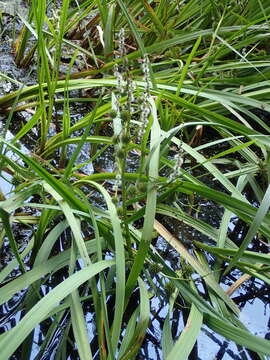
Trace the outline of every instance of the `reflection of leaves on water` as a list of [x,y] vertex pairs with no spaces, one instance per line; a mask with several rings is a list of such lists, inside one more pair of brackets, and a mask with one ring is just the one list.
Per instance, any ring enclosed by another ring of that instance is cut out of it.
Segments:
[[225,340],[225,341],[220,339],[216,334],[210,331],[204,326],[202,330],[213,342],[217,344],[220,348],[215,357],[216,360],[222,360],[224,356],[228,355],[230,359],[237,360],[241,360],[248,359],[242,347],[238,355],[233,350],[229,348],[229,342]]

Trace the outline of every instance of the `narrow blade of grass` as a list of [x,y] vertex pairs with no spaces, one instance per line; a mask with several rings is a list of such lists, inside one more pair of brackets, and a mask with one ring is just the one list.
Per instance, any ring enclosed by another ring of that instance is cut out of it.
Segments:
[[203,317],[200,311],[196,307],[195,305],[192,305],[188,319],[186,324],[179,338],[174,345],[169,354],[166,358],[166,360],[185,360],[187,359],[195,344],[201,328],[203,320]]
[[259,228],[260,227],[265,216],[268,212],[270,205],[270,185],[269,185],[261,204],[251,224],[248,232],[235,256],[232,259],[225,271],[224,274],[227,274],[234,266],[239,259],[243,254],[247,247],[250,243],[256,234]]
[[113,265],[115,261],[101,261],[83,269],[70,276],[70,277],[57,286],[39,301],[23,318],[13,329],[0,336],[1,355],[4,359],[8,359],[29,334],[46,316],[58,303],[85,282],[105,269]]

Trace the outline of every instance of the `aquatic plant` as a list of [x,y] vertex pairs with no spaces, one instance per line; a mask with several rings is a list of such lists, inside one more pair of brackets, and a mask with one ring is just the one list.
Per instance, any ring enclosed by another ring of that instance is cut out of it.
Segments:
[[[0,110],[4,117],[1,138],[1,177],[10,184],[10,192],[1,194],[0,213],[2,224],[0,245],[5,258],[0,271],[2,306],[16,306],[3,314],[5,324],[16,313],[16,324],[0,335],[1,359],[14,357],[25,359],[67,358],[94,359],[135,359],[149,339],[152,323],[158,316],[152,306],[158,300],[167,311],[162,327],[161,352],[164,360],[185,359],[196,350],[194,346],[204,325],[246,349],[250,356],[262,359],[270,353],[269,341],[251,333],[238,318],[240,310],[231,296],[241,284],[253,277],[269,287],[269,195],[269,95],[267,46],[270,7],[259,1],[225,1],[218,4],[210,0],[171,1],[62,1],[61,12],[57,11],[55,2],[31,0],[28,19],[21,18],[23,26],[15,44],[15,58],[18,66],[28,66],[31,62],[37,66],[36,85],[25,85],[0,98]],[[162,239],[178,258],[177,264],[170,263],[158,243]],[[217,224],[204,219],[204,207],[219,209]],[[171,320],[175,311],[183,313],[183,325],[178,321],[176,330]],[[26,121],[16,124],[17,115],[26,110],[32,115]],[[222,284],[229,280],[233,270],[238,276],[226,291]],[[88,104],[82,115],[75,117],[83,104]],[[36,351],[35,344],[38,332],[42,338]],[[87,143],[89,147],[83,161],[81,157]],[[94,171],[86,172],[84,167],[91,164]],[[111,164],[106,166],[104,158],[109,158]],[[14,135],[7,138],[8,130]]]

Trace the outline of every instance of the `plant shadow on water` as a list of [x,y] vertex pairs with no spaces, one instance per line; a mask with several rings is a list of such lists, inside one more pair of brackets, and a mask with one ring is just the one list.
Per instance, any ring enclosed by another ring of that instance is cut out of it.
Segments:
[[[251,278],[237,290],[232,298],[241,310],[240,318],[247,327],[256,335],[269,339],[270,335],[270,297],[269,287],[259,280]],[[150,266],[149,272],[152,278],[149,284],[149,291],[153,285],[158,296],[153,296],[150,301],[151,311],[150,324],[137,359],[154,360],[163,359],[161,348],[163,327],[167,315],[169,298],[172,290],[162,274],[154,266]],[[204,325],[202,331],[192,352],[189,357],[190,360],[223,359],[232,359],[236,360],[249,359],[256,359],[256,355],[228,341]],[[212,240],[190,227],[178,221],[160,215],[158,219],[176,236],[185,244],[192,247],[192,239],[213,245]],[[27,287],[9,301],[1,306],[0,334],[12,328],[18,323],[23,313],[20,309],[20,305],[27,291]],[[202,199],[197,199],[198,217],[214,227],[218,228],[223,212],[223,208],[209,201]],[[185,264],[181,264],[179,254],[160,235],[152,242],[166,261],[167,265],[175,270],[183,271],[185,277]],[[185,311],[186,305],[182,298],[178,296],[177,305],[171,316],[172,336],[176,339],[184,328],[189,313]],[[62,319],[58,329],[55,333],[43,354],[40,360],[53,360],[69,319],[68,313]],[[35,329],[31,359],[35,359],[40,350],[45,336],[51,326],[52,320],[47,320]],[[68,275],[68,268],[66,267],[47,277],[40,289],[40,297],[44,296],[55,286],[65,279]],[[239,244],[247,231],[246,224],[235,216],[231,221],[229,237]],[[67,228],[59,238],[51,252],[52,256],[70,247],[71,231]],[[95,323],[94,314],[91,302],[84,301],[84,311],[89,335],[95,333]],[[31,231],[27,230],[23,225],[17,224],[13,231],[17,241],[21,241],[21,249],[26,248]],[[99,158],[98,165],[104,171],[112,171],[114,162],[113,154],[110,149]],[[242,274],[239,270],[235,270],[226,277],[223,283],[224,290],[228,288],[240,278]],[[2,248],[1,255],[1,263],[7,263],[13,258],[7,242]],[[131,315],[134,308],[138,305],[139,298],[136,291],[125,314],[127,321]],[[258,240],[254,239],[248,250],[261,251],[266,254],[268,248]],[[93,334],[89,339],[93,352],[94,360],[99,358],[97,339]],[[67,346],[67,360],[79,359],[77,351],[71,346]],[[92,192],[91,197],[92,201],[98,206],[105,207],[98,192]],[[201,278],[194,274],[194,278],[203,297],[204,291]],[[86,240],[92,239],[94,233],[85,226],[84,235]],[[21,360],[21,353],[19,349],[10,359]],[[182,205],[188,206],[188,197],[176,200]],[[5,281],[10,281],[17,276],[16,268]],[[114,307],[114,296],[111,296],[108,302],[110,308]],[[70,341],[74,342],[73,334],[70,332]],[[88,158],[89,150],[88,148],[84,159]],[[207,255],[209,264],[211,264],[211,256]],[[135,162],[131,162],[132,168],[127,170],[132,171]],[[79,261],[77,265],[78,269],[83,265]],[[26,265],[30,258],[28,257],[24,260]],[[26,144],[31,147],[28,137]],[[12,189],[10,184],[7,193]]]

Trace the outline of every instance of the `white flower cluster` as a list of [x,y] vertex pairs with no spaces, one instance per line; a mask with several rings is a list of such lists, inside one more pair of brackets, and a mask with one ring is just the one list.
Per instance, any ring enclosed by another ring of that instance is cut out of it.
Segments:
[[[136,85],[133,81],[131,77],[128,77],[127,80],[127,95],[128,103],[131,104],[135,102],[136,102],[135,96],[134,96],[136,89]],[[129,111],[134,112],[134,110],[131,106]]]
[[183,141],[183,126],[180,131],[180,137],[179,135],[180,141],[180,142],[178,146],[178,150],[174,157],[174,161],[175,161],[172,173],[170,174],[168,178],[168,182],[170,182],[181,176],[181,168],[183,164],[184,160],[184,151],[182,147]]
[[[116,65],[114,65],[114,76],[116,77],[117,83],[116,88],[117,92],[121,93],[120,94],[124,93],[125,88],[125,84],[124,79],[120,71],[119,72],[119,67],[116,63]],[[119,98],[119,95],[118,96]]]
[[183,153],[184,153],[183,149],[180,148],[174,158],[175,162],[173,170],[173,172],[169,175],[168,180],[169,181],[171,181],[175,179],[181,175],[181,169],[183,162]]
[[145,83],[145,90],[141,98],[141,104],[140,108],[141,112],[141,116],[140,121],[141,119],[141,125],[138,134],[138,142],[141,142],[142,138],[144,135],[146,128],[148,124],[148,118],[150,113],[150,109],[148,100],[150,96],[150,90],[152,86],[150,75],[149,64],[149,60],[147,55],[145,55],[142,62],[143,79]]
[[142,66],[143,76],[144,74],[143,79],[144,80],[146,84],[145,93],[148,96],[150,96],[150,89],[152,86],[150,74],[149,59],[147,55],[148,54],[145,54],[142,62]]
[[[118,64],[115,64],[114,67],[114,76],[115,76],[117,80],[117,84],[116,88],[117,90],[120,94],[124,93],[125,89],[125,82],[122,73],[121,69]],[[121,28],[118,35],[118,41],[119,47],[118,45],[118,50],[115,55],[116,59],[118,58],[122,58],[126,55],[125,42],[125,32],[123,28]]]
[[117,175],[116,173],[115,182],[112,188],[113,191],[116,192],[118,191],[118,189],[121,185],[121,175],[118,171]]
[[[116,112],[115,117],[121,117],[122,108],[119,100],[122,94],[124,94],[129,88],[128,81],[125,81],[125,72],[127,71],[126,67],[126,63],[124,60],[124,65],[119,66],[118,64],[115,64],[114,69],[114,76],[116,77],[117,83],[116,88],[116,92],[115,96],[117,101],[115,105],[116,105]],[[121,187],[121,159],[124,154],[122,147],[122,143],[118,133],[117,138],[117,142],[115,145],[115,159],[114,170],[116,173],[115,182],[113,186],[113,190],[116,194],[119,187]],[[118,39],[118,49],[115,54],[115,58],[121,58],[125,57],[126,53],[125,42],[125,32],[123,28],[119,30]]]
[[121,28],[118,35],[119,41],[119,46],[118,50],[119,54],[119,57],[124,57],[126,55],[125,40],[125,32],[124,28]]

